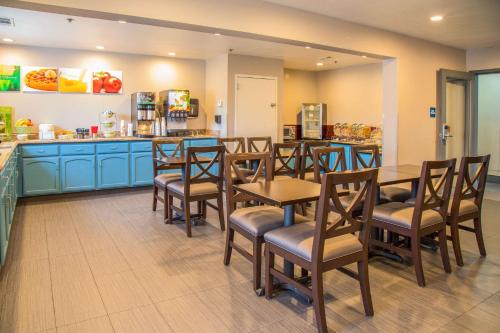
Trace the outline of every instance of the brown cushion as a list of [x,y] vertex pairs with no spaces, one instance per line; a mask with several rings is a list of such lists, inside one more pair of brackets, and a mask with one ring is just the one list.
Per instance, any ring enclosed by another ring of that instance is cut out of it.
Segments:
[[389,201],[390,202],[404,202],[410,198],[411,198],[411,191],[407,189],[402,188],[393,186],[384,186],[386,187],[381,187],[380,192],[380,196],[381,200]]
[[165,173],[167,174],[162,174],[158,175],[154,178],[154,182],[159,185],[163,187],[165,187],[170,183],[176,181],[180,181],[182,177],[180,173]]
[[[413,218],[414,206],[407,203],[392,202],[375,206],[373,213],[373,218],[377,220],[400,226],[406,228],[411,228],[412,218]],[[421,227],[426,227],[438,223],[443,222],[443,219],[437,211],[429,209],[422,212]]]
[[[193,196],[200,195],[213,194],[218,193],[218,188],[215,183],[207,182],[202,183],[196,183],[190,185],[190,195],[195,195]],[[179,194],[184,194],[184,181],[177,181],[168,184],[167,187],[168,190]]]
[[[468,214],[476,212],[479,210],[478,206],[474,203],[474,199],[464,199],[466,200],[461,200],[459,210],[459,216]],[[452,204],[451,201],[448,210],[448,215],[452,214],[451,213]]]
[[[312,261],[312,251],[315,229],[315,222],[307,222],[288,227],[280,228],[269,232],[264,235],[265,241],[273,244],[305,260]],[[323,260],[326,261],[338,258],[362,251],[363,246],[356,235],[349,234],[327,239],[325,243]]]
[[[283,226],[284,218],[284,212],[281,208],[266,205],[262,206],[258,206],[241,208],[234,211],[230,216],[230,222],[242,228],[254,236],[261,236],[269,231]],[[295,214],[295,223],[301,223],[307,221],[307,219],[301,215]]]

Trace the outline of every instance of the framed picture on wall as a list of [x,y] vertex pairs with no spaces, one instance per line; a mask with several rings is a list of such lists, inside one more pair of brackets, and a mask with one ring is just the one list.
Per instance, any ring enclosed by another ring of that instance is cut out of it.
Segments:
[[90,70],[79,68],[59,68],[59,77],[58,88],[59,92],[64,93],[90,93],[91,91],[92,74]]
[[0,65],[0,92],[15,91],[20,91],[21,84],[20,83],[21,74],[20,71],[20,66],[16,65]]
[[93,87],[93,94],[121,94],[123,91],[123,75],[122,71],[110,70],[101,70],[99,71],[94,71],[92,83]]
[[22,66],[21,70],[22,88],[23,92],[57,92],[58,76],[58,72],[57,68],[53,67],[27,66]]

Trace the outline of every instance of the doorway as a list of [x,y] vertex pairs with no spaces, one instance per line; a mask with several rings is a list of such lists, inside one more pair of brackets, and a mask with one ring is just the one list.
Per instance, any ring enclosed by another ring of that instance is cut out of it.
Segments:
[[277,77],[268,77],[248,75],[237,74],[235,82],[235,105],[234,134],[239,137],[264,136],[271,136],[274,143],[277,142],[278,135],[278,118],[277,95]]
[[473,154],[475,151],[473,141],[473,133],[475,133],[476,115],[473,99],[473,90],[475,82],[475,75],[472,73],[447,70],[443,69],[438,71],[437,97],[438,97],[437,129],[436,133],[437,137],[437,159],[447,159],[454,158],[461,159],[463,156]]

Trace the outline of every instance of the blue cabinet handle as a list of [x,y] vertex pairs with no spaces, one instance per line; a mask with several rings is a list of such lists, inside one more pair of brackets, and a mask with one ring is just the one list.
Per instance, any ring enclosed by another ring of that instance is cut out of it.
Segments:
[[46,151],[42,149],[40,149],[39,148],[38,153],[43,153]]
[[82,151],[84,149],[82,148],[77,148],[76,151]]
[[118,148],[115,146],[111,146],[111,148],[109,149],[115,150]]

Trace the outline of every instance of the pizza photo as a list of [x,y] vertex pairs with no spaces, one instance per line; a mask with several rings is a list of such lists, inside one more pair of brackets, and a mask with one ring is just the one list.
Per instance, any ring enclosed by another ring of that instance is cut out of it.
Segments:
[[34,92],[56,92],[58,87],[58,68],[47,67],[23,66],[22,71],[23,91]]

